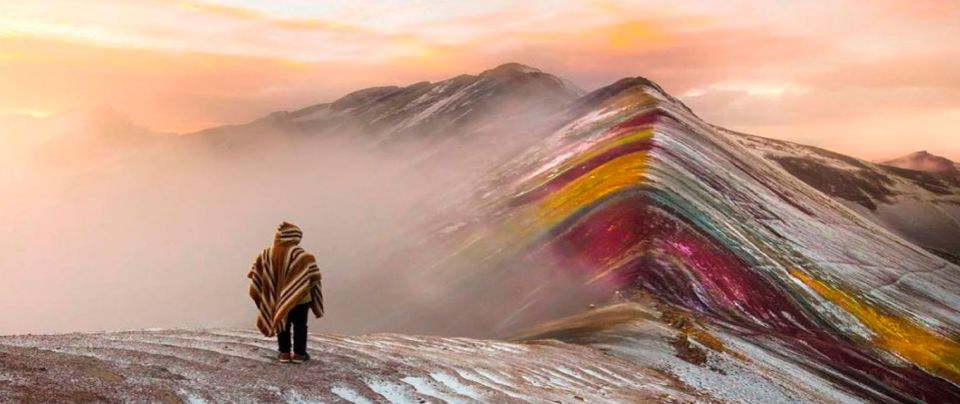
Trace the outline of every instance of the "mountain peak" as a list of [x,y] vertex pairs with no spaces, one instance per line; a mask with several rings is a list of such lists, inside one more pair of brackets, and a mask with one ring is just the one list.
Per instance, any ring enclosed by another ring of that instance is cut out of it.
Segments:
[[582,112],[590,110],[607,101],[622,96],[628,96],[631,94],[635,94],[634,89],[639,91],[662,101],[665,100],[683,109],[695,117],[696,115],[693,111],[679,100],[668,93],[660,86],[653,81],[644,77],[638,76],[636,77],[627,77],[619,80],[607,86],[598,89],[581,97],[576,103],[574,110]]
[[907,160],[936,160],[951,161],[945,157],[940,156],[932,153],[926,150],[922,150],[920,151],[914,152],[904,156],[886,161],[883,163],[890,163],[902,161]]
[[938,174],[943,174],[960,179],[960,169],[958,169],[957,164],[949,159],[941,156],[930,153],[926,150],[922,150],[899,158],[881,162],[881,164],[901,168]]
[[480,74],[481,77],[507,77],[533,73],[543,73],[542,71],[536,68],[518,63],[512,62],[510,63],[506,63],[485,71]]

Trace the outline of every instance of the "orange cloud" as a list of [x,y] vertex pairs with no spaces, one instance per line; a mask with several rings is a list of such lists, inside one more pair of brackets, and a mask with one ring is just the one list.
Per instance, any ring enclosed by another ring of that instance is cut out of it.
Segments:
[[373,31],[354,25],[341,22],[331,21],[315,18],[280,18],[258,10],[236,6],[185,0],[177,1],[177,5],[187,10],[245,20],[264,22],[279,28],[293,30],[343,31],[352,32],[373,33]]
[[190,1],[177,1],[177,5],[188,10],[195,11],[243,19],[263,20],[268,18],[264,13],[254,10],[246,8],[219,4]]
[[280,2],[241,7],[212,0],[140,0],[89,3],[38,0],[13,7],[0,4],[0,109],[0,111],[56,111],[108,103],[130,114],[137,121],[156,128],[186,131],[223,123],[244,122],[271,112],[331,100],[349,91],[367,86],[439,80],[516,60],[569,79],[589,90],[627,76],[646,75],[676,95],[684,95],[701,115],[719,124],[797,139],[807,130],[827,131],[833,125],[852,139],[883,127],[902,127],[881,116],[924,115],[923,130],[945,136],[943,128],[955,128],[954,110],[960,109],[960,46],[952,38],[960,37],[960,3],[928,0],[879,0],[875,2],[840,0],[836,3],[751,1],[674,3],[665,1],[593,0],[557,5],[453,2],[433,5],[341,7],[333,12],[293,13]]
[[0,39],[0,48],[12,50],[17,57],[0,62],[0,111],[26,110],[61,111],[109,103],[129,113],[136,121],[155,128],[178,131],[192,130],[228,122],[244,121],[275,109],[292,107],[325,99],[346,91],[353,85],[366,84],[356,82],[356,77],[330,80],[346,67],[334,63],[322,64],[302,64],[260,58],[189,53],[178,54],[158,51],[107,48],[32,38]]
[[603,28],[599,33],[607,39],[608,49],[616,51],[633,51],[643,47],[650,47],[652,44],[657,45],[664,43],[669,37],[668,33],[661,27],[646,21],[630,21]]

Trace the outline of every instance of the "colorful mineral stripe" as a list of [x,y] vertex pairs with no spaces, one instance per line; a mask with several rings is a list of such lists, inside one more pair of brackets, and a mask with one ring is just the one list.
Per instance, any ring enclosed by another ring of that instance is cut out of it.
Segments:
[[[835,373],[861,376],[854,378],[835,378],[828,372],[824,376],[872,398],[887,397],[960,400],[960,390],[949,381],[960,384],[958,341],[927,329],[908,319],[888,314],[881,309],[792,268],[801,263],[821,268],[787,241],[781,232],[796,231],[775,223],[779,208],[802,220],[817,220],[819,213],[797,200],[804,191],[776,185],[769,177],[777,174],[748,167],[751,162],[723,145],[722,140],[702,136],[685,111],[649,107],[649,97],[634,92],[604,103],[607,109],[621,112],[604,117],[604,129],[593,122],[555,142],[559,145],[543,158],[543,166],[522,180],[513,194],[504,198],[498,226],[469,240],[460,252],[484,259],[496,257],[497,262],[552,263],[588,285],[602,285],[609,290],[642,289],[669,303],[702,314],[747,333],[761,333],[782,342],[799,356],[826,362]],[[821,296],[866,325],[877,337],[866,342],[862,336],[847,334],[815,301]],[[877,349],[902,357],[920,369],[875,359]],[[757,204],[758,193],[766,196],[769,205]],[[753,183],[755,188],[736,187],[737,181]],[[498,267],[523,268],[524,264]]]

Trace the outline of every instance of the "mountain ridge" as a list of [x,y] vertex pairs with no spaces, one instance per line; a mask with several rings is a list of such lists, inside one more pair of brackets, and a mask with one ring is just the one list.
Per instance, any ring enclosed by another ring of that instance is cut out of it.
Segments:
[[[487,110],[500,108],[505,112],[523,116],[542,111],[548,113],[555,112],[581,96],[584,92],[568,81],[531,67],[515,63],[507,63],[474,75],[461,75],[435,83],[424,81],[405,86],[380,86],[357,90],[330,102],[316,104],[292,111],[278,111],[246,124],[232,125],[207,129],[190,134],[194,136],[220,132],[247,126],[276,126],[286,131],[299,132],[316,132],[330,129],[345,130],[356,128],[382,138],[402,138],[404,133],[425,136],[444,131],[470,131],[469,126],[478,116],[491,113]],[[539,105],[543,100],[548,100],[549,105]]]

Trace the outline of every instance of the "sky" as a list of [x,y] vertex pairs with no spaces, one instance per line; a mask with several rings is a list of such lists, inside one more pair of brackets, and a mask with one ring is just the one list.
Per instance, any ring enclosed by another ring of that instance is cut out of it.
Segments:
[[960,2],[953,0],[778,0],[631,1],[627,0],[529,1],[367,1],[333,2],[309,0],[0,0],[0,114],[51,115],[109,104],[139,123],[157,130],[184,133],[227,123],[243,123],[270,113],[333,100],[351,91],[373,85],[403,85],[425,80],[438,81],[465,73],[473,74],[506,62],[520,62],[568,79],[589,91],[628,76],[644,76],[656,81],[709,122],[745,132],[811,144],[868,159],[885,159],[924,149],[960,162]]

